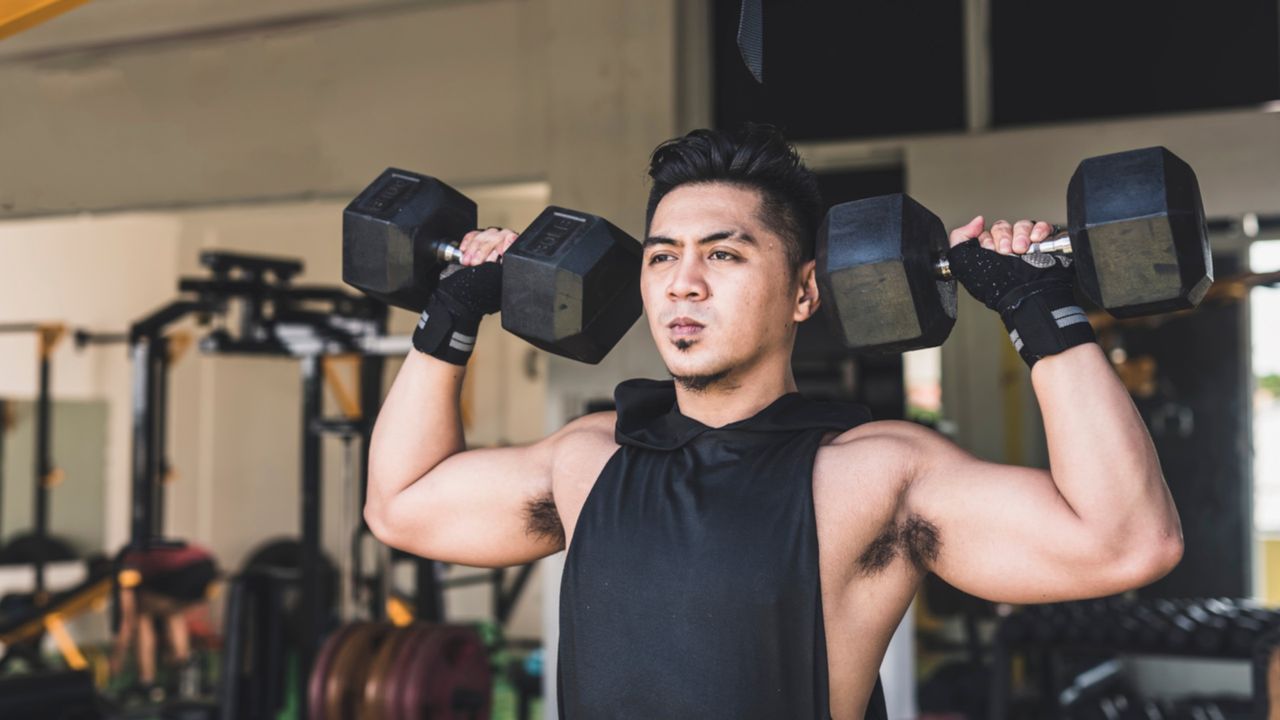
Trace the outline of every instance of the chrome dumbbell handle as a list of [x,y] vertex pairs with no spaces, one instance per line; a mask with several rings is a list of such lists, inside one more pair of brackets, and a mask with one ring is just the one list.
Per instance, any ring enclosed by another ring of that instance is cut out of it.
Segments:
[[463,254],[458,246],[446,241],[432,241],[432,247],[437,258],[440,262],[445,264],[454,263],[461,263]]

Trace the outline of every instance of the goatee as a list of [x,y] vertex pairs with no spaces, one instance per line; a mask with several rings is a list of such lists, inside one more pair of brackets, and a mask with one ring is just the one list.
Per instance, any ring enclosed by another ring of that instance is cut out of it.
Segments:
[[672,374],[672,378],[679,386],[688,391],[696,393],[704,392],[710,387],[723,380],[728,376],[730,370],[726,369],[714,373],[693,375],[678,375]]

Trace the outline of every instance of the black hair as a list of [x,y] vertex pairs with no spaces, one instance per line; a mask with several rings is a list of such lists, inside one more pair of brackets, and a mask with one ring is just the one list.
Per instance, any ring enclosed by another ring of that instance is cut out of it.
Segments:
[[760,213],[762,221],[785,240],[789,268],[793,273],[814,255],[814,242],[823,208],[815,174],[805,166],[795,149],[774,126],[750,123],[733,132],[708,129],[695,130],[681,137],[662,142],[652,153],[647,174],[653,180],[646,212],[646,234],[657,206],[664,196],[681,185],[714,182],[722,182],[758,191],[761,197]]

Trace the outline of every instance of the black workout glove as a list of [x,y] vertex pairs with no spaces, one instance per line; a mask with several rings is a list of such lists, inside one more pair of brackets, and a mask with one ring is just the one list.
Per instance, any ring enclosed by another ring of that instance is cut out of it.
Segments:
[[1052,254],[1005,255],[981,247],[978,239],[970,239],[951,248],[947,255],[952,274],[973,297],[1000,314],[1016,349],[1029,367],[1043,357],[1061,352],[1073,346],[1097,341],[1084,311],[1075,300],[1074,287],[1075,273],[1070,269],[1071,259],[1064,255]]
[[442,277],[419,321],[412,338],[414,347],[419,351],[450,363],[465,366],[473,350],[479,325],[484,315],[496,313],[501,307],[501,265],[495,261],[473,266],[457,266],[448,274]]

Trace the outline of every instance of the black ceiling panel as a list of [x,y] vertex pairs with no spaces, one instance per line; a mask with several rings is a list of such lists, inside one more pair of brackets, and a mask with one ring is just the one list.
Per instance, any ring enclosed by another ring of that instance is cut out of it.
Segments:
[[1074,0],[991,0],[991,34],[994,125],[1008,125],[1244,106],[1280,98],[1280,19],[1276,0]]
[[716,0],[714,7],[714,114],[716,126],[729,129],[745,121],[769,122],[781,126],[792,140],[826,140],[961,129],[965,127],[963,16],[963,0],[763,0],[764,86],[758,85],[745,68],[736,45],[740,0]]

